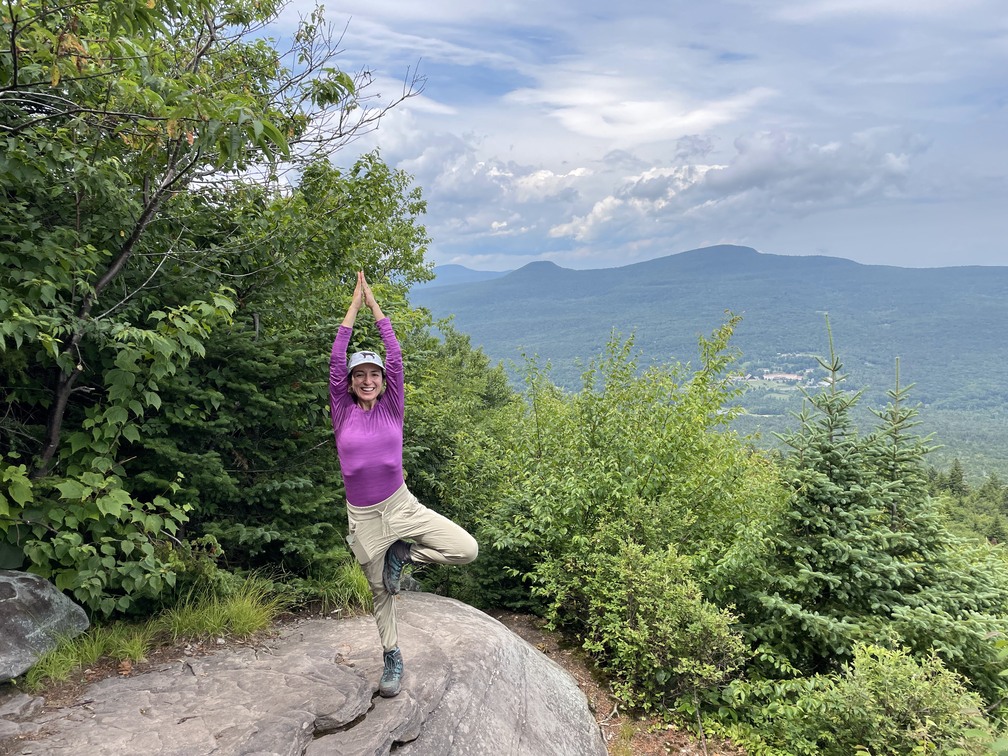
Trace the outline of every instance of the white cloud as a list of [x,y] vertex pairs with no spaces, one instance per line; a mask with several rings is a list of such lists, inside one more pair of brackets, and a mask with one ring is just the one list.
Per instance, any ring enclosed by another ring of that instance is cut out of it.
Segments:
[[[405,71],[418,63],[428,78],[425,92],[389,113],[378,132],[355,145],[360,150],[379,147],[383,158],[414,175],[427,198],[433,260],[501,270],[542,258],[577,267],[603,267],[710,243],[736,242],[772,252],[827,250],[867,262],[892,255],[901,225],[927,207],[929,234],[921,236],[907,265],[920,259],[993,263],[992,251],[1008,234],[1006,221],[988,216],[998,199],[1008,200],[1008,186],[999,168],[1008,158],[1002,72],[1008,64],[1008,16],[996,0],[905,0],[734,0],[673,6],[645,0],[482,4],[438,0],[420,5],[389,0],[361,3],[353,0],[327,13],[331,19],[350,19],[340,65],[365,65],[377,74],[375,91],[396,94]],[[969,237],[975,258],[953,241]]]
[[549,235],[553,237],[560,237],[569,236],[579,241],[583,241],[591,238],[596,228],[611,221],[623,208],[624,202],[610,195],[595,203],[588,214],[582,217],[576,217],[569,222],[555,226],[549,230]]
[[559,174],[547,169],[533,170],[526,175],[515,177],[514,186],[517,201],[523,203],[539,200],[564,192],[575,186],[577,181],[590,175],[592,172],[582,166],[565,173]]

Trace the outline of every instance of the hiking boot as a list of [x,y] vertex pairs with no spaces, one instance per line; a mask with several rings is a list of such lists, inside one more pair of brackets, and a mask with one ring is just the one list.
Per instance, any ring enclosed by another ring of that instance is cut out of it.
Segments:
[[403,567],[412,561],[410,557],[410,545],[404,541],[398,540],[392,544],[386,552],[382,577],[384,585],[389,594],[396,595],[400,592]]
[[403,660],[399,648],[397,647],[392,650],[384,652],[384,669],[379,688],[380,696],[387,697],[395,697],[400,691],[400,686],[403,673]]

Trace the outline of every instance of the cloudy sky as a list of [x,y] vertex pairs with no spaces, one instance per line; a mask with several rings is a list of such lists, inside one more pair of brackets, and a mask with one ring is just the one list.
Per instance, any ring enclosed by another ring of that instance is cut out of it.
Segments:
[[[430,260],[486,270],[511,270],[538,259],[573,268],[607,268],[719,243],[743,244],[765,253],[838,256],[862,262],[913,267],[1008,264],[1008,4],[1003,0],[548,0],[424,0],[330,0],[325,18],[345,30],[338,65],[350,73],[366,67],[377,77],[370,93],[398,94],[404,78],[416,68],[426,79],[424,93],[395,108],[353,151],[379,148],[385,161],[411,174],[429,202]],[[282,21],[292,22],[309,7],[295,0]]]

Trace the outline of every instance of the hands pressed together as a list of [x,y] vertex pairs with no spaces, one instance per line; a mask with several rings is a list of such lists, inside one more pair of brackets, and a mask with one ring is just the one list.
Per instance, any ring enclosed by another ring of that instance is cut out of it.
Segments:
[[376,321],[382,319],[384,316],[364,275],[363,271],[358,271],[356,285],[343,325],[352,326],[360,309],[366,307],[371,311]]

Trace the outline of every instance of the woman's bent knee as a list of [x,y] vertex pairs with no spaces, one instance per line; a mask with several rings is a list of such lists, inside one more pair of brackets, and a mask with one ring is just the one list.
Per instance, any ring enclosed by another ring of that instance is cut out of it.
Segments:
[[473,561],[477,558],[479,550],[478,544],[474,537],[473,537],[467,533],[468,539],[462,544],[462,548],[460,551],[460,563],[463,564],[469,563]]

